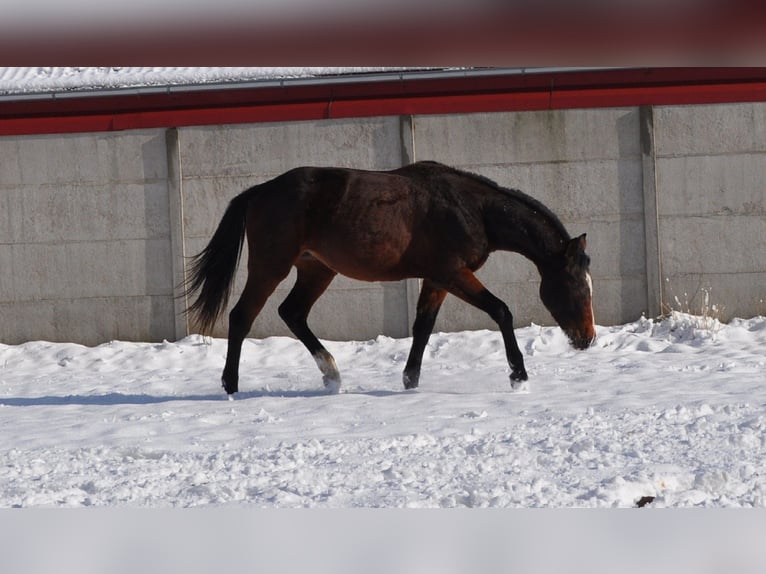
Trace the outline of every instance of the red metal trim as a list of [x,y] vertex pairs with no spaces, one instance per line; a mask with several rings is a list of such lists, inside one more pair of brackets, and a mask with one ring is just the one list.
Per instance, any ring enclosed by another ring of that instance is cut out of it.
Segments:
[[766,101],[766,68],[685,69],[659,68],[547,73],[379,82],[260,88],[211,90],[149,94],[67,97],[69,98],[3,102],[0,112],[0,135],[90,132],[167,127],[287,121],[414,114],[437,114],[631,106],[642,105],[674,105]]

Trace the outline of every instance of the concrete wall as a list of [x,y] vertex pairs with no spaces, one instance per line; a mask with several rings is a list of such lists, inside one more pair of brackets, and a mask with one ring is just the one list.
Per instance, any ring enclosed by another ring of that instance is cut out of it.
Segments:
[[766,103],[721,106],[670,107],[657,109],[654,115],[659,229],[664,301],[678,308],[675,298],[696,314],[705,310],[705,293],[709,294],[709,305],[716,304],[724,318],[749,316],[766,313]]
[[0,342],[15,343],[31,339],[66,340],[95,344],[112,339],[159,340],[175,336],[167,179],[167,160],[164,133],[156,131],[113,134],[13,137],[0,138]]
[[[601,109],[436,116],[390,117],[91,134],[0,138],[0,342],[15,343],[32,339],[66,340],[92,344],[114,339],[153,340],[180,338],[188,332],[180,294],[185,258],[198,252],[211,236],[230,198],[241,190],[299,165],[336,165],[389,170],[414,160],[433,159],[486,175],[506,186],[522,189],[552,207],[573,235],[587,231],[595,286],[595,313],[599,324],[623,323],[644,314],[654,315],[676,295],[694,311],[700,311],[702,289],[708,290],[723,319],[766,312],[766,223],[764,183],[766,179],[766,103],[734,105]],[[412,319],[418,281],[368,284],[338,277],[314,309],[310,319],[320,338],[365,339],[378,335],[407,336]],[[537,296],[538,280],[535,268],[518,254],[495,253],[479,275],[489,288],[509,303],[518,325],[552,322]],[[487,316],[449,297],[437,322],[437,330],[495,328]],[[292,274],[279,288],[253,327],[253,337],[288,333],[275,311],[295,280]],[[243,269],[237,277],[237,291],[245,279]],[[225,336],[225,319],[215,333]]]

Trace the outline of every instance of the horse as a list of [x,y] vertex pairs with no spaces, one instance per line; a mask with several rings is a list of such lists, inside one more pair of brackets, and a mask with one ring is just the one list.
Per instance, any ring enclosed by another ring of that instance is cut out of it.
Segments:
[[529,379],[514,332],[512,313],[506,304],[492,293],[474,275],[494,250],[515,251],[535,263],[541,278],[540,299],[576,349],[587,349],[595,339],[590,259],[586,252],[586,233],[572,239],[552,210],[519,190],[504,188],[486,177],[425,160],[386,172],[333,167],[298,167],[246,190],[232,199],[208,245],[192,259],[185,295],[198,297],[187,309],[203,333],[208,333],[226,307],[246,236],[248,245],[247,278],[243,292],[229,314],[227,355],[222,375],[223,388],[230,395],[238,391],[241,344],[267,299],[294,266],[298,270],[295,285],[277,310],[281,318],[312,355],[330,392],[339,391],[341,379],[335,360],[308,326],[307,319],[312,307],[338,273],[361,281],[394,281],[412,277],[422,279],[412,332],[412,344],[402,376],[405,389],[418,388],[424,350],[445,297],[449,293],[487,313],[497,324],[503,339],[513,389]]

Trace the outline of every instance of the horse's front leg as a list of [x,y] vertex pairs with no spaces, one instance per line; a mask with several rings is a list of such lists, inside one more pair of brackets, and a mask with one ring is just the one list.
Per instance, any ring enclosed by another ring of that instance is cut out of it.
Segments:
[[529,379],[524,364],[523,357],[514,334],[513,317],[507,305],[488,290],[483,285],[470,270],[466,269],[458,274],[450,288],[450,292],[472,305],[486,312],[498,325],[503,337],[507,360],[511,369],[510,379],[512,388],[517,389],[521,387],[523,382]]
[[417,305],[416,316],[413,326],[413,342],[403,374],[403,381],[405,389],[412,389],[418,386],[424,351],[431,333],[433,329],[438,312],[446,296],[447,291],[437,287],[429,280],[425,279],[422,285]]
[[522,355],[515,337],[512,314],[505,303],[497,299],[498,305],[496,310],[491,315],[497,322],[500,327],[503,338],[507,358],[511,371],[510,378],[512,389],[518,389],[523,387],[523,382],[528,380],[528,375],[526,371]]

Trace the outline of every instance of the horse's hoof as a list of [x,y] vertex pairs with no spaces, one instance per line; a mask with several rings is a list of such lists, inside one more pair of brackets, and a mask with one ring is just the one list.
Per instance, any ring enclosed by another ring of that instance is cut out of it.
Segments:
[[528,376],[524,368],[519,368],[521,369],[514,368],[510,376],[512,387],[514,382],[522,382],[528,380]]
[[325,388],[329,394],[339,394],[341,387],[341,381],[339,377],[333,377],[323,376],[323,383]]
[[528,379],[528,375],[523,367],[520,369],[513,369],[513,370],[510,376],[510,384],[513,391],[527,392],[529,389],[527,381]]
[[403,383],[406,390],[411,390],[417,388],[419,384],[419,376],[415,375],[411,375],[407,373],[403,373]]
[[529,385],[528,381],[524,380],[511,380],[511,387],[512,391],[516,392],[525,393],[529,392]]
[[221,380],[223,388],[228,395],[231,395],[237,392],[238,392],[238,386],[237,382],[232,383],[228,383],[225,379],[222,378]]

